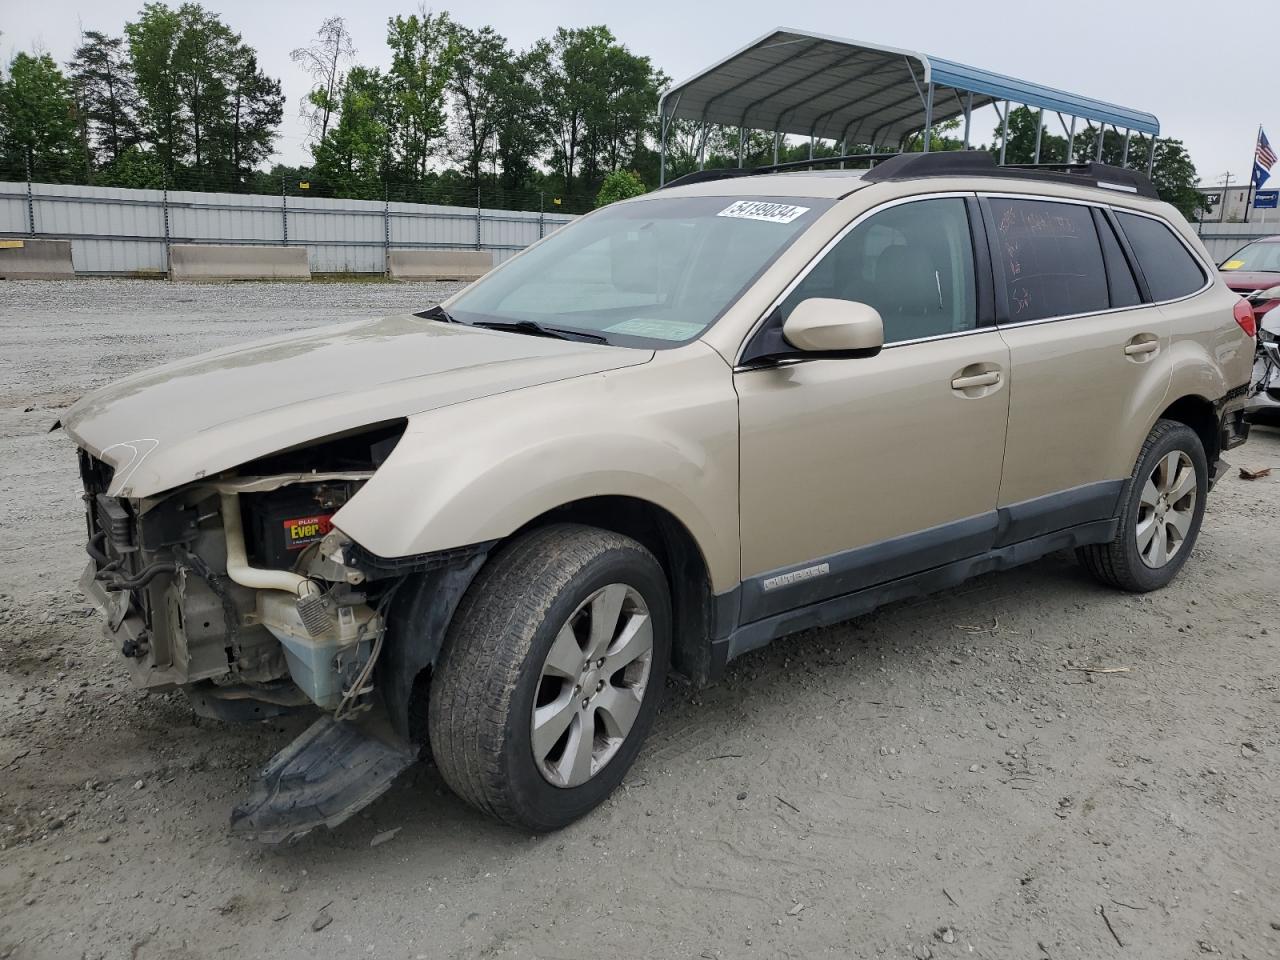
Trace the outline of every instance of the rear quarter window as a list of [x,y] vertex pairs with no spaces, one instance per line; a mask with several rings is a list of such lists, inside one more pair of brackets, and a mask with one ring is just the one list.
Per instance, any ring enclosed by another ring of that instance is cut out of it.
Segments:
[[1149,286],[1153,301],[1163,301],[1177,299],[1194,293],[1205,285],[1206,277],[1200,265],[1169,226],[1156,219],[1129,213],[1117,211],[1117,217]]

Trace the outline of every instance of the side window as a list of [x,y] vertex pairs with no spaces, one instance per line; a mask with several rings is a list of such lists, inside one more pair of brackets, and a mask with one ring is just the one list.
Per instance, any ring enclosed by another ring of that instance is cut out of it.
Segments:
[[1135,306],[1141,303],[1141,297],[1131,269],[1112,227],[1099,210],[1095,222],[1101,240],[1107,272],[1111,308]]
[[1195,259],[1167,225],[1148,217],[1117,211],[1117,216],[1150,288],[1152,297],[1156,301],[1176,299],[1191,294],[1203,287],[1206,281],[1205,275]]
[[799,302],[811,298],[832,298],[866,303],[876,308],[883,318],[886,344],[963,331],[976,327],[975,286],[971,235],[964,201],[960,198],[934,198],[900,204],[874,214],[845,235],[805,277],[780,305],[783,320]]
[[995,255],[1006,295],[1010,322],[1020,322],[1087,313],[1109,309],[1110,302],[1101,246],[1090,208],[1083,205],[994,197],[987,200],[996,226]]

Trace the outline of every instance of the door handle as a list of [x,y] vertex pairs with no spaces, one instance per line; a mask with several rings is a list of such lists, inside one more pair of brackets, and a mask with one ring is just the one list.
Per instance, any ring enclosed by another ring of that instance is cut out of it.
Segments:
[[996,385],[1002,380],[999,371],[991,371],[974,375],[957,377],[951,380],[951,388],[958,390]]
[[1128,356],[1133,357],[1149,355],[1157,352],[1159,348],[1159,344],[1158,340],[1140,340],[1142,341],[1130,342],[1124,348],[1124,353]]

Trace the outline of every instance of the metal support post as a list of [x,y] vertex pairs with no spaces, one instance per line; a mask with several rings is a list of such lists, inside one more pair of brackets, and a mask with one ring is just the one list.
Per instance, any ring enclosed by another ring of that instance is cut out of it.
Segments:
[[1005,100],[1002,121],[1001,145],[999,157],[999,164],[1004,165],[1006,161],[1006,155],[1008,139],[1008,124],[1009,118],[1010,102]]
[[933,119],[934,95],[935,89],[934,85],[931,81],[926,87],[925,104],[925,119],[924,138],[922,152],[929,153],[931,148],[932,129]]

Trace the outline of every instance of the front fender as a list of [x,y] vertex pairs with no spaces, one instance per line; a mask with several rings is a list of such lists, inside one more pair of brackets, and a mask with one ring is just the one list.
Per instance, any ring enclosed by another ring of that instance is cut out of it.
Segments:
[[684,524],[701,548],[716,592],[730,589],[739,581],[737,407],[730,368],[710,347],[698,342],[676,350],[660,351],[649,364],[552,383],[447,407],[410,418],[408,428],[392,454],[360,492],[333,517],[334,524],[364,548],[382,557],[402,557],[504,538],[547,511],[584,498],[609,495],[633,497],[662,507]]

